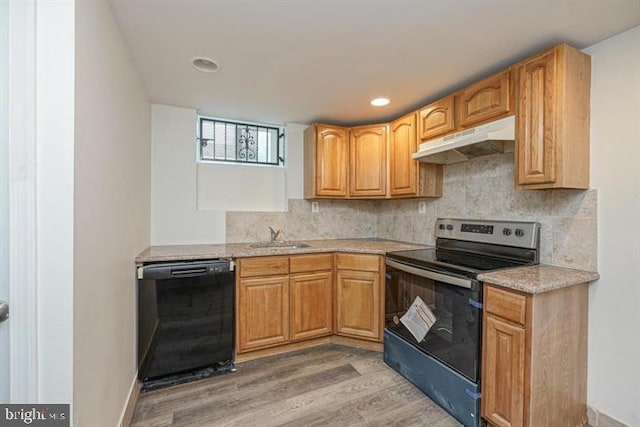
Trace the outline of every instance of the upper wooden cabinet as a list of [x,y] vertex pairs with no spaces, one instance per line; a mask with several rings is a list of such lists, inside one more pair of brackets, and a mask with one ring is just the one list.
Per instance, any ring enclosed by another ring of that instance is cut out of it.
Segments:
[[314,124],[305,130],[304,141],[304,198],[336,197],[343,198],[348,196],[349,139],[347,129],[342,127],[319,124]]
[[329,125],[314,124],[305,130],[304,155],[304,195],[305,199],[324,198],[332,198],[343,199],[347,198],[370,199],[412,197],[440,197],[442,193],[442,166],[416,162],[412,157],[417,147],[417,133],[416,113],[397,119],[391,125],[385,124],[361,126],[348,129]]
[[462,90],[459,95],[459,127],[470,127],[487,121],[501,118],[513,113],[513,97],[512,92],[511,73],[509,69],[484,79]]
[[413,159],[412,155],[417,151],[417,128],[416,114],[412,113],[394,121],[390,125],[389,133],[388,190],[388,196],[392,198],[407,197],[436,197],[442,195],[442,165],[426,164]]
[[386,162],[387,140],[387,125],[373,125],[350,128],[350,197],[384,197],[386,194]]
[[430,104],[426,106],[419,111],[419,135],[421,140],[426,140],[451,132],[456,128],[454,111],[455,105],[455,97],[451,95]]
[[590,57],[563,43],[520,63],[516,67],[517,92],[516,125],[516,189],[574,188],[579,189],[587,189],[589,185],[589,127],[590,97]]
[[389,124],[364,126],[351,128],[317,124],[312,125],[305,131],[304,198],[367,198],[438,197],[442,195],[442,167],[412,161],[412,154],[418,151],[417,142],[426,141],[512,115],[516,115],[515,185],[518,190],[563,188],[588,189],[589,175],[590,57],[565,44],[560,44],[426,106]]

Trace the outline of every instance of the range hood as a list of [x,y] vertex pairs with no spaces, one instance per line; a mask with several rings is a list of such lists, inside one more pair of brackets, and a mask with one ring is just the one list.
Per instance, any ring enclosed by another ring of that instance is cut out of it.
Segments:
[[505,118],[488,123],[456,133],[423,142],[419,147],[419,151],[414,154],[412,158],[426,163],[447,164],[463,162],[475,157],[498,153],[514,152],[515,128],[515,116],[510,116]]

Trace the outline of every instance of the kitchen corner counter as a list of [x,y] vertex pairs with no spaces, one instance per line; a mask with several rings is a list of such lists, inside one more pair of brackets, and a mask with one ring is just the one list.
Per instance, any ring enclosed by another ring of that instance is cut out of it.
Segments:
[[513,268],[480,274],[477,278],[481,281],[532,294],[538,294],[579,284],[591,282],[599,279],[599,274],[595,272],[574,269],[542,264],[539,265]]
[[184,245],[150,246],[135,258],[135,262],[139,264],[150,262],[192,260],[219,258],[236,258],[260,256],[289,255],[330,252],[343,252],[377,254],[383,255],[388,252],[401,250],[422,249],[428,246],[383,239],[337,239],[315,240],[301,240],[296,242],[305,244],[310,246],[302,248],[280,248],[276,247],[258,248],[251,247],[258,242],[208,245],[204,244],[198,245]]

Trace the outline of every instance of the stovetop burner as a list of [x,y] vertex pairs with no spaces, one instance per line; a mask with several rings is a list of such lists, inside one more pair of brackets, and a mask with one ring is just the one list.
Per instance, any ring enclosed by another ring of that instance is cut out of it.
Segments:
[[455,274],[473,278],[482,272],[520,266],[528,262],[496,258],[485,256],[475,255],[452,251],[431,248],[429,249],[398,251],[386,254],[388,258],[423,268],[432,268],[449,272]]
[[418,267],[445,272],[455,275],[474,278],[482,272],[538,263],[539,235],[540,223],[519,221],[515,222],[446,219],[438,219],[436,223],[436,247],[427,249],[399,251],[387,253],[387,258]]

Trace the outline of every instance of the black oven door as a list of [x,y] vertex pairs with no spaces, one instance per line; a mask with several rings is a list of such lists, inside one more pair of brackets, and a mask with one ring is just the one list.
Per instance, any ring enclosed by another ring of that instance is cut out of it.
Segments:
[[[482,292],[481,283],[472,279],[449,275],[445,273],[415,267],[387,259],[386,264],[385,305],[385,328],[474,382],[478,384],[480,356]],[[419,342],[401,320],[417,297],[421,299],[435,320],[424,338]]]

